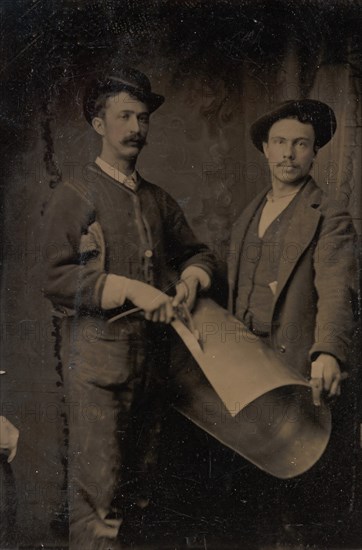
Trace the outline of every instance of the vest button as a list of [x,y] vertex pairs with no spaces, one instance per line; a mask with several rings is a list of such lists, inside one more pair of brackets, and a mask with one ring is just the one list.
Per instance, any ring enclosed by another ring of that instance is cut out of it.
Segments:
[[144,253],[145,257],[150,258],[153,256],[153,251],[149,249],[147,249]]
[[279,352],[283,354],[286,352],[286,347],[283,345],[282,344],[279,348]]

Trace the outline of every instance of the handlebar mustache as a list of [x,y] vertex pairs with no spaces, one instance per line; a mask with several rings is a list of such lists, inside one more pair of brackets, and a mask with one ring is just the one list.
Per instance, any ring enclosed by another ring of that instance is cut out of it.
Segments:
[[145,139],[137,138],[131,139],[133,138],[129,138],[122,141],[123,146],[124,145],[133,144],[135,143],[141,146],[143,146],[146,144],[146,140]]

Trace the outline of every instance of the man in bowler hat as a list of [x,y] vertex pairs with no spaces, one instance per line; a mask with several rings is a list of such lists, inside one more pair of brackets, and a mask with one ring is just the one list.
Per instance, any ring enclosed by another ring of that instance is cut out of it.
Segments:
[[[323,391],[329,396],[339,396],[342,374],[347,364],[348,352],[355,323],[352,308],[356,278],[354,250],[355,231],[348,211],[336,200],[331,200],[309,174],[319,149],[328,143],[336,130],[336,120],[332,108],[319,101],[306,99],[285,102],[253,123],[250,132],[253,143],[267,159],[272,183],[254,198],[235,223],[232,230],[228,270],[230,311],[275,352],[286,365],[311,381],[314,403],[318,406]],[[281,499],[284,504],[284,524],[289,523],[291,509],[286,502],[291,491],[287,490]],[[301,504],[298,512],[307,508]]]
[[157,448],[164,409],[171,331],[168,326],[178,306],[184,303],[192,309],[198,291],[209,288],[214,268],[214,258],[206,246],[197,241],[177,203],[161,188],[143,179],[135,167],[138,156],[146,142],[151,114],[162,105],[164,98],[153,92],[148,78],[136,69],[113,70],[91,83],[84,95],[84,116],[101,139],[102,145],[100,156],[85,169],[83,177],[65,181],[55,189],[46,211],[46,243],[56,252],[48,255],[45,291],[60,318],[61,350],[66,400],[72,408],[69,417],[69,471],[70,549],[117,549],[122,537],[122,523],[132,522],[148,504],[150,496],[149,487],[157,457]]

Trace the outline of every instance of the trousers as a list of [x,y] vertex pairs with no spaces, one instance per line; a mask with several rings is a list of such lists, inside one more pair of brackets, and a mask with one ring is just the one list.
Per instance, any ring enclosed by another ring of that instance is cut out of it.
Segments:
[[61,324],[61,341],[60,345],[64,384],[66,413],[69,433],[68,448],[68,493],[70,550],[82,548],[89,550],[116,549],[118,530],[127,515],[127,510],[141,498],[150,499],[153,478],[156,468],[162,421],[166,410],[166,391],[169,363],[169,330],[167,326],[146,321],[142,318],[124,318],[110,325],[103,319],[83,316],[64,319]]

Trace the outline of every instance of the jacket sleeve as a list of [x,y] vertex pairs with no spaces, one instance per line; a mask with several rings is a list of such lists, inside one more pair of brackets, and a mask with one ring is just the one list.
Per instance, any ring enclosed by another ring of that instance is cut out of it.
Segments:
[[84,192],[73,183],[65,183],[58,186],[54,191],[45,211],[43,253],[45,264],[44,294],[54,305],[74,309],[90,309],[100,307],[103,287],[106,277],[102,261],[96,261],[100,250],[87,250],[86,254],[82,253],[81,238],[88,234],[89,226],[94,222],[95,216],[94,208]]
[[206,271],[212,280],[216,270],[220,269],[215,256],[206,245],[202,243],[197,239],[189,225],[181,209],[175,200],[167,193],[159,188],[159,194],[158,201],[161,207],[164,224],[166,261],[170,268],[180,274],[189,266],[196,266]]
[[353,305],[356,295],[355,291],[357,280],[356,251],[356,235],[352,220],[349,213],[330,201],[326,201],[326,205],[322,210],[322,222],[314,255],[315,286],[317,293],[317,311],[315,331],[315,342],[310,351],[311,361],[318,353],[328,353],[336,357],[341,365],[345,364],[355,324],[353,312]]

